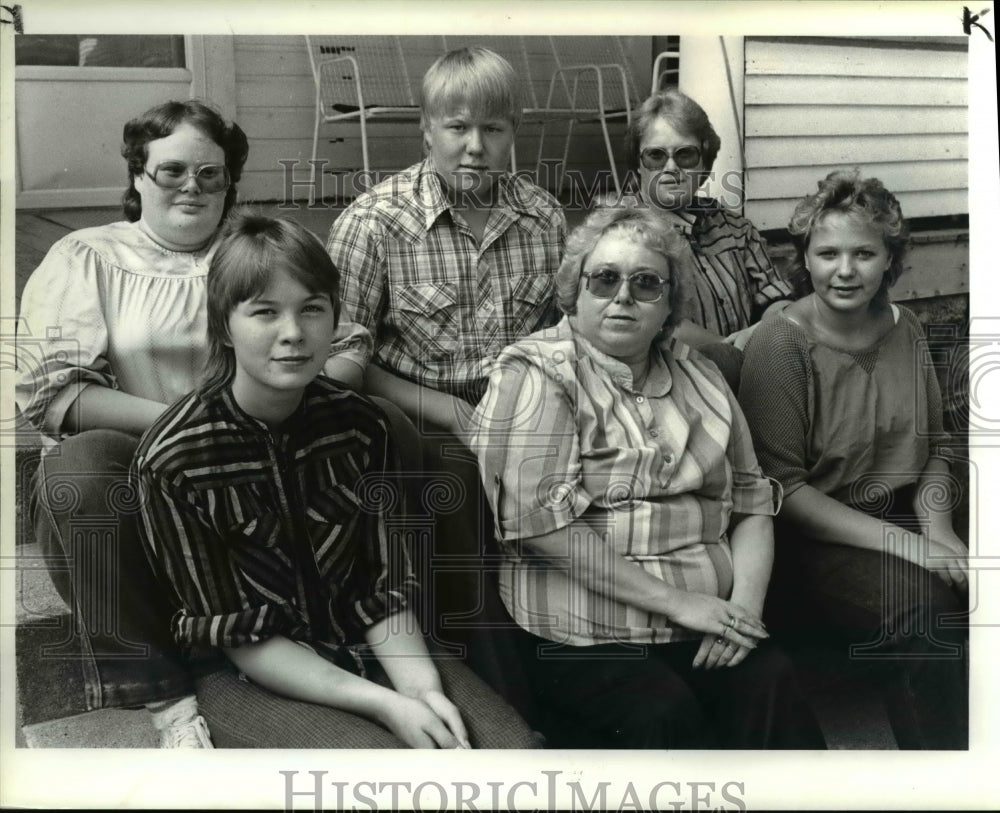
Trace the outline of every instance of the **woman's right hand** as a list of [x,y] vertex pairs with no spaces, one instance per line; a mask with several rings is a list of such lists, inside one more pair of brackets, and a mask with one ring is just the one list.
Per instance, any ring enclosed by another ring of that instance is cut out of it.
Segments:
[[750,649],[755,648],[758,641],[770,637],[761,619],[740,605],[708,594],[693,592],[681,592],[668,615],[671,621],[686,628],[722,638],[726,641]]
[[737,645],[711,634],[706,634],[692,663],[692,668],[701,668],[710,669],[722,667],[734,667],[738,665],[751,653],[751,648]]
[[390,731],[411,748],[429,748],[452,749],[463,747],[444,722],[430,706],[419,700],[394,692],[392,698],[382,710],[382,722]]
[[958,537],[949,538],[945,535],[927,537],[927,560],[926,567],[953,588],[959,590],[968,590],[968,550]]

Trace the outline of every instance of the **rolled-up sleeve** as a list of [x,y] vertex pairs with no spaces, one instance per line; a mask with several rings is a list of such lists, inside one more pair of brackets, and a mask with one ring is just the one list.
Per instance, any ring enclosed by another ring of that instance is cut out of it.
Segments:
[[56,438],[62,431],[66,414],[84,388],[91,385],[114,387],[114,381],[107,358],[108,329],[100,299],[100,260],[95,251],[69,236],[55,244],[27,282],[23,293],[16,340],[17,376],[15,391],[17,405],[26,419],[39,430]]
[[166,483],[148,470],[140,459],[133,472],[142,496],[140,534],[153,571],[172,598],[176,611],[171,622],[172,632],[178,644],[235,647],[265,640],[279,633],[288,633],[293,625],[289,604],[276,595],[271,602],[250,601],[240,585],[226,542],[214,529],[194,497],[175,485]]
[[735,397],[729,387],[725,388],[732,412],[732,423],[727,453],[727,457],[732,468],[732,489],[733,511],[738,514],[749,514],[775,516],[780,509],[783,496],[783,489],[780,482],[775,479],[764,475],[758,463],[752,443],[752,437],[745,417]]
[[521,349],[508,348],[494,367],[487,392],[475,415],[473,446],[497,525],[496,532],[502,540],[523,539],[542,535],[566,526],[582,515],[594,500],[582,483],[579,438],[573,409],[567,391],[555,377],[549,375],[542,360]]
[[374,350],[374,343],[370,331],[361,324],[346,320],[341,320],[338,325],[333,338],[330,349],[330,359],[349,360],[358,365],[363,371],[366,367]]

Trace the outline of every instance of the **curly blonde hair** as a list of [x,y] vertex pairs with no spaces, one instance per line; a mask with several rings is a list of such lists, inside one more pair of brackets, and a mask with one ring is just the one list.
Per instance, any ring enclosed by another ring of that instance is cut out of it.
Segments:
[[888,301],[888,292],[904,271],[903,262],[909,240],[909,231],[897,199],[877,178],[861,179],[859,169],[850,171],[836,170],[818,183],[818,191],[802,199],[795,208],[788,227],[796,245],[796,255],[788,277],[796,296],[800,298],[814,291],[811,278],[805,264],[805,257],[813,230],[831,211],[859,216],[881,231],[885,245],[890,255],[890,264],[883,277],[877,296],[884,301]]
[[641,206],[618,204],[597,209],[568,236],[563,260],[555,276],[557,302],[561,310],[568,315],[576,314],[583,270],[589,256],[602,238],[610,234],[622,234],[646,248],[663,256],[667,261],[670,272],[669,300],[670,312],[664,324],[664,330],[668,331],[680,322],[688,288],[688,272],[684,239],[657,210]]

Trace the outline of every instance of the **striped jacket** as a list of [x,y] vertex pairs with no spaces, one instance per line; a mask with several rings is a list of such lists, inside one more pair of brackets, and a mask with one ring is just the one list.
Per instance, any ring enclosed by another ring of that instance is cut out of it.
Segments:
[[692,271],[692,296],[685,305],[685,317],[697,324],[724,337],[757,323],[766,308],[775,301],[791,298],[791,287],[779,275],[766,252],[766,243],[749,220],[725,208],[711,198],[697,198],[690,211],[677,212],[682,223],[676,226],[686,239],[690,250],[688,258]]
[[364,629],[407,606],[415,584],[403,546],[386,532],[386,489],[394,489],[387,420],[371,402],[320,377],[309,385],[296,412],[274,433],[238,408],[229,389],[208,398],[195,392],[170,407],[143,437],[131,473],[141,493],[141,533],[154,570],[170,590],[177,610],[172,622],[173,637],[182,645],[238,646],[280,635],[307,643],[333,662],[362,671],[350,645],[362,642]]

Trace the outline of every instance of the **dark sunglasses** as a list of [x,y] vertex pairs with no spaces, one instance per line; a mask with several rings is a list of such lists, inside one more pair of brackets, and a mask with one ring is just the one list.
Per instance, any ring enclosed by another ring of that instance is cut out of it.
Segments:
[[[627,279],[630,295],[636,301],[651,303],[659,301],[670,282],[651,272],[640,271],[630,275]],[[612,269],[603,269],[598,271],[581,274],[587,279],[586,288],[595,298],[608,299],[614,297],[621,287],[623,276],[620,272]]]
[[702,156],[701,150],[695,146],[686,146],[673,150],[667,150],[655,147],[644,149],[640,154],[640,161],[643,167],[648,170],[660,170],[664,168],[671,157],[678,168],[683,169],[693,169],[699,166]]
[[230,185],[230,180],[227,168],[221,164],[203,164],[192,170],[186,163],[175,161],[168,161],[158,164],[149,176],[156,185],[164,189],[176,189],[185,185],[189,177],[193,177],[202,192],[207,193],[215,193],[227,189]]

